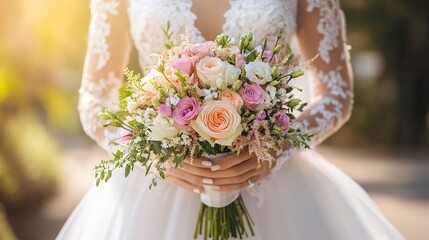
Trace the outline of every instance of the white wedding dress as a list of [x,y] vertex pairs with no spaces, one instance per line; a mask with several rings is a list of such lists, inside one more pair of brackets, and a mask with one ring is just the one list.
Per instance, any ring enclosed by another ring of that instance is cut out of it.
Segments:
[[[332,240],[403,239],[400,233],[388,222],[363,189],[338,169],[313,150],[297,150],[285,153],[278,158],[278,163],[270,176],[252,188],[241,190],[244,200],[255,222],[255,235],[252,239]],[[344,43],[344,23],[338,0],[229,0],[230,8],[225,14],[224,32],[236,39],[245,32],[252,32],[257,40],[268,34],[274,39],[279,28],[284,32],[282,42],[287,43],[297,34],[300,46],[320,52],[320,57],[310,69],[314,73],[310,81],[313,88],[310,104],[297,120],[298,126],[315,134],[312,146],[316,146],[339,128],[349,118],[352,106],[352,82],[349,72],[347,47]],[[127,63],[132,42],[138,51],[142,69],[157,62],[150,54],[159,50],[166,41],[160,28],[170,20],[173,33],[183,33],[187,27],[194,41],[203,41],[202,33],[194,26],[196,15],[191,11],[192,0],[92,0],[88,50],[80,95],[79,111],[85,132],[109,151],[107,142],[120,134],[114,129],[104,128],[97,114],[104,107],[115,107],[111,104],[117,99],[123,71]],[[73,212],[56,239],[81,239],[85,240],[116,239],[130,240],[135,239],[192,239],[200,202],[200,196],[167,181],[161,182],[152,190],[147,189],[151,178],[144,176],[143,170],[136,168],[127,179],[121,171],[117,171],[108,183],[91,188]],[[313,26],[313,29],[299,29],[303,26]]]

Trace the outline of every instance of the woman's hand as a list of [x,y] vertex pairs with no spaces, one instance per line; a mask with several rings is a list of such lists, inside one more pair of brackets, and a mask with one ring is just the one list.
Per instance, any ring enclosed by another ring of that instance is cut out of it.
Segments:
[[213,166],[211,168],[214,180],[212,185],[214,190],[223,191],[230,191],[239,190],[251,186],[255,183],[258,182],[270,174],[270,170],[268,162],[263,161],[261,165],[258,169],[258,162],[256,156],[252,155],[251,156],[247,150],[242,152],[238,155],[236,154],[232,154],[226,157],[219,161]]
[[210,186],[212,189],[220,191],[232,191],[242,189],[259,181],[268,175],[270,171],[267,163],[264,161],[259,169],[256,157],[252,155],[250,155],[248,151],[244,151],[239,154],[240,155],[232,154],[226,157],[214,164],[207,158],[194,158],[192,164],[189,158],[185,159],[184,163],[182,168],[172,168],[167,174],[167,179],[187,189],[192,190],[197,193],[204,192],[204,186]]

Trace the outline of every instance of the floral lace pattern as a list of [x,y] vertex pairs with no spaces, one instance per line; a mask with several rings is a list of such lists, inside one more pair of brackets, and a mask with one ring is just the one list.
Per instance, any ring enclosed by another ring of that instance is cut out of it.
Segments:
[[118,137],[118,130],[111,128],[106,128],[102,127],[104,121],[97,114],[107,107],[114,109],[118,107],[114,103],[115,99],[119,99],[118,90],[121,84],[121,82],[119,78],[115,76],[113,72],[110,72],[106,78],[102,78],[95,81],[91,76],[84,77],[82,86],[79,91],[80,96],[78,109],[80,114],[80,118],[84,130],[87,135],[96,140],[99,145],[106,149],[109,149],[109,141]]
[[331,59],[330,58],[329,52],[338,47],[338,39],[340,32],[340,25],[341,21],[339,20],[340,16],[339,0],[307,0],[308,6],[306,11],[311,12],[315,9],[319,9],[320,15],[319,23],[317,27],[318,32],[323,35],[323,40],[319,44],[319,50],[321,59],[327,63],[330,63]]
[[130,19],[131,33],[135,45],[139,53],[140,66],[145,67],[156,64],[157,59],[149,55],[152,53],[157,53],[167,41],[166,37],[161,30],[161,27],[166,26],[167,22],[170,21],[171,27],[171,31],[174,35],[173,38],[178,34],[187,31],[190,33],[192,41],[200,42],[204,41],[200,31],[196,28],[194,24],[196,17],[191,11],[192,1],[188,0],[179,1],[173,0],[166,0],[162,1],[156,0],[129,0],[128,14]]
[[91,11],[91,22],[89,28],[89,47],[94,53],[98,54],[98,61],[96,65],[96,70],[102,69],[106,64],[110,58],[109,45],[106,40],[110,33],[111,29],[111,25],[108,20],[109,15],[118,15],[117,7],[119,6],[119,2],[112,0],[92,0],[90,5]]
[[245,33],[252,32],[256,40],[262,40],[268,33],[270,46],[274,45],[276,35],[279,30],[283,31],[282,43],[288,42],[295,33],[296,23],[296,14],[297,0],[274,0],[270,1],[250,0],[245,1],[239,0],[230,0],[230,9],[224,14],[225,18],[225,23],[223,29],[225,33],[233,37],[238,38]]

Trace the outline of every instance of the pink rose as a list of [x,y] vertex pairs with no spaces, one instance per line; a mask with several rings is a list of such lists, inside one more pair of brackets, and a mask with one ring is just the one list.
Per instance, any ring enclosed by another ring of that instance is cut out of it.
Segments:
[[195,120],[197,118],[199,111],[200,113],[201,103],[194,97],[190,97],[186,96],[180,100],[173,111],[173,115],[174,125],[179,128],[183,129],[188,130],[190,129],[189,124],[191,120]]
[[249,84],[245,83],[243,88],[239,92],[244,102],[244,105],[251,110],[255,110],[262,105],[266,103],[267,93],[263,90],[261,86],[255,83],[251,84]]
[[165,104],[160,104],[157,109],[159,113],[160,114],[166,117],[167,117],[171,116],[172,112],[171,107],[169,105]]
[[280,127],[281,126],[285,128],[279,133],[283,135],[285,134],[289,131],[290,127],[290,119],[286,112],[286,110],[282,110],[278,112],[274,115],[276,117],[277,123]]
[[130,141],[131,139],[132,141],[133,136],[133,132],[127,131],[129,130],[121,129],[121,137],[116,141],[120,144],[122,144]]
[[188,58],[182,58],[184,57],[176,59],[172,62],[172,66],[173,68],[182,72],[188,75],[190,75],[192,71],[193,60]]
[[245,58],[243,54],[238,53],[236,56],[235,66],[239,68],[241,68],[246,62]]

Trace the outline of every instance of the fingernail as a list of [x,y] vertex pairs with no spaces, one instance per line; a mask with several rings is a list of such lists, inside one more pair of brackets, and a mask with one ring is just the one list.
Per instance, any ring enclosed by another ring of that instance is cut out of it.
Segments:
[[203,161],[200,163],[204,166],[212,167],[210,166],[212,166],[212,162],[210,161]]
[[195,189],[193,190],[196,194],[200,194],[201,193],[200,189]]
[[215,165],[211,167],[212,172],[213,171],[216,171],[220,169],[220,166],[219,165]]
[[213,184],[213,179],[205,178],[203,178],[202,181],[203,183],[208,184]]
[[219,190],[220,188],[220,186],[211,185],[209,186],[204,186],[206,187],[213,190]]

